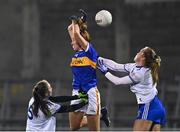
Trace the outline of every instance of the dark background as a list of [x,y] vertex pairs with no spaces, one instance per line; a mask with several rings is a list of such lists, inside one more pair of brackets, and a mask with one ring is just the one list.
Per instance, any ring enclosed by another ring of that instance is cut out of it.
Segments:
[[[159,72],[160,78],[157,89],[159,90],[159,96],[166,108],[167,112],[167,123],[163,130],[178,130],[180,127],[180,62],[180,0],[0,0],[0,130],[25,130],[26,123],[27,109],[28,102],[31,96],[32,88],[36,82],[42,79],[46,79],[51,83],[54,88],[54,95],[71,95],[72,86],[71,88],[72,76],[70,66],[69,66],[71,58],[74,53],[70,44],[70,39],[68,35],[67,28],[70,23],[69,16],[74,14],[78,14],[78,9],[83,8],[88,14],[88,26],[92,39],[93,45],[99,54],[101,56],[115,60],[120,63],[133,62],[133,58],[140,49],[146,46],[152,47],[160,55],[162,60]],[[111,128],[106,128],[104,124],[100,124],[103,130],[131,130],[136,114],[137,106],[135,96],[130,91],[128,86],[116,86],[106,80],[104,76],[97,70],[98,85],[101,95],[102,106],[106,105],[109,110],[112,123]],[[94,20],[96,13],[103,9],[110,11],[113,17],[113,21],[110,26],[103,28],[98,26]],[[69,130],[68,119],[68,114],[59,114],[57,117],[57,130]],[[121,73],[116,75],[122,76]]]

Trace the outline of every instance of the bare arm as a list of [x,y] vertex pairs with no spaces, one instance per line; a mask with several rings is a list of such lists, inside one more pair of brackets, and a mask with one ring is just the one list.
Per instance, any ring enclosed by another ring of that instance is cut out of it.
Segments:
[[68,26],[68,32],[72,42],[71,43],[75,42],[74,33],[74,29],[73,24],[72,24]]
[[74,27],[74,38],[76,42],[80,45],[82,49],[86,50],[87,49],[88,41],[85,40],[80,33],[80,30],[78,24],[75,24],[74,20],[72,23]]

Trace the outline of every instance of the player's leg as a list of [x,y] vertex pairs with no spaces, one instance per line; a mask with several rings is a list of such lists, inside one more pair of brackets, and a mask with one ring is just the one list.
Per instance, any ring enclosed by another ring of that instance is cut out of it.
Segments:
[[88,94],[89,103],[88,104],[86,114],[87,115],[88,127],[90,131],[100,131],[100,114],[101,110],[100,103],[100,94],[97,88],[95,87],[93,88],[92,88],[88,91],[87,95]]
[[151,127],[152,123],[152,121],[140,119],[136,119],[134,123],[133,130],[134,131],[149,131]]
[[160,131],[161,127],[161,125],[159,124],[155,124],[152,129],[152,131]]
[[89,131],[100,131],[100,116],[98,115],[87,115],[87,118]]
[[[70,129],[73,130],[77,130],[81,127],[87,124],[87,120],[84,116],[85,114],[84,109],[87,109],[85,105],[84,107],[75,112],[70,112],[69,115],[69,121]],[[72,100],[71,102],[71,106],[72,104],[76,104],[80,103],[80,100]],[[73,89],[72,94],[73,95],[78,95],[78,90]]]
[[73,130],[77,130],[82,126],[86,124],[87,124],[87,120],[86,123],[83,119],[84,115],[84,112],[70,112],[69,115],[69,121],[70,129]]
[[110,127],[111,122],[109,117],[107,108],[106,107],[102,107],[101,110],[101,115],[100,120],[104,122],[107,127]]
[[88,122],[87,120],[87,116],[83,116],[83,118],[81,122],[80,127],[82,127],[87,126]]
[[[108,115],[108,111],[106,107],[102,107],[101,109],[100,122],[103,121],[107,127],[110,127],[111,122],[109,116]],[[81,123],[80,127],[83,127],[87,125],[87,116],[84,116]]]

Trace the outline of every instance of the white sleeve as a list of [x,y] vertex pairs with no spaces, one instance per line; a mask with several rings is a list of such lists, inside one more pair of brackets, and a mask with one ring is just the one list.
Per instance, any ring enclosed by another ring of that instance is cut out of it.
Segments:
[[132,84],[133,82],[130,78],[129,76],[122,77],[118,77],[113,75],[109,72],[108,71],[105,75],[106,78],[110,80],[110,81],[116,85],[125,84]]
[[110,70],[123,72],[127,72],[124,68],[124,64],[120,64],[115,62],[112,60],[101,57],[99,58],[102,59],[105,66],[110,69]]
[[124,66],[124,70],[128,72],[129,72],[133,69],[136,64],[134,63],[126,63]]
[[49,103],[51,104],[48,104],[49,109],[52,115],[56,113],[57,111],[58,110],[59,110],[61,106],[58,104],[51,102]]

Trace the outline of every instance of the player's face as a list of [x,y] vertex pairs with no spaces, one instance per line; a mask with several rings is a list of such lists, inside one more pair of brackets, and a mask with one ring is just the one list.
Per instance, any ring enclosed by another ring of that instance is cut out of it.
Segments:
[[76,42],[75,41],[71,43],[71,45],[74,51],[76,51],[80,50],[80,46],[76,43],[78,42]]
[[143,64],[145,59],[144,56],[144,52],[145,48],[142,49],[138,52],[134,58],[135,63],[143,65],[141,64]]

